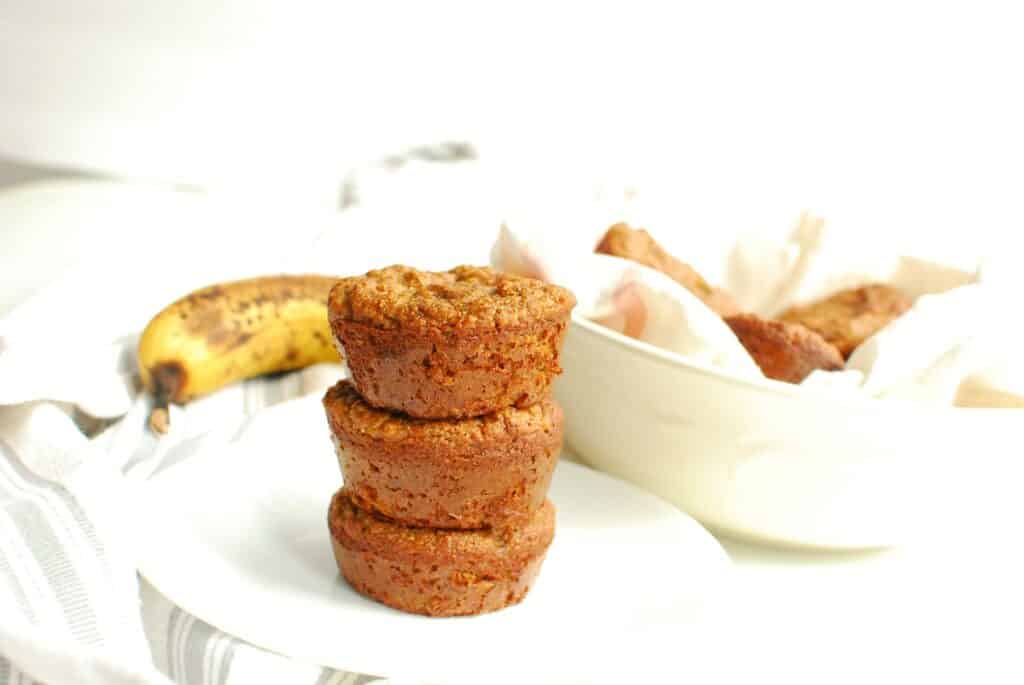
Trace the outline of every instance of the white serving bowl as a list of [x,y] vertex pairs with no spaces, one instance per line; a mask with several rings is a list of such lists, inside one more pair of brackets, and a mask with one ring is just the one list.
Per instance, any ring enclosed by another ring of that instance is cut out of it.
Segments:
[[1018,440],[1007,439],[1023,425],[1021,411],[924,407],[808,389],[771,380],[741,378],[611,331],[577,315],[572,319],[563,354],[564,375],[556,383],[555,394],[566,410],[566,443],[589,465],[638,485],[670,501],[714,530],[775,543],[833,548],[873,548],[901,543],[923,530],[941,527],[944,515],[954,515],[977,490],[974,477],[991,478],[998,460]]

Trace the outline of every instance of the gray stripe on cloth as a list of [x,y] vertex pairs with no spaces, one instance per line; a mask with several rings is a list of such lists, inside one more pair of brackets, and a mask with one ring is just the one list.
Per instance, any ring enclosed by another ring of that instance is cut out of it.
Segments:
[[[13,467],[12,477],[20,477],[25,486],[32,486],[55,498],[59,499],[66,507],[90,544],[101,556],[105,556],[106,550],[92,523],[74,496],[65,488],[45,480],[24,466],[14,449],[5,441],[0,438],[0,445],[12,457],[6,461]],[[18,487],[17,481],[12,478],[14,485]]]
[[0,553],[5,556],[11,568],[15,580],[24,593],[32,612],[32,622],[36,625],[43,625],[43,621],[52,621],[55,615],[62,622],[63,616],[59,605],[36,562],[13,518],[7,514],[7,508],[3,507],[0,519]]
[[190,615],[179,607],[174,607],[171,611],[168,622],[167,645],[167,660],[168,674],[178,685],[226,685],[239,641]]
[[282,395],[279,401],[281,402],[291,400],[302,396],[303,392],[302,371],[293,371],[286,374],[281,380],[280,387],[282,391]]
[[336,677],[339,672],[324,668],[313,685],[338,685]]
[[286,386],[289,377],[286,375],[273,378],[262,378],[258,381],[263,388],[264,406],[271,406],[282,403],[288,396],[288,390]]
[[190,624],[191,630],[186,640],[186,654],[195,654],[198,650],[204,652],[203,671],[203,685],[226,685],[235,653],[236,647],[241,643],[237,639],[221,631],[198,619],[193,618]]
[[2,657],[0,657],[0,685],[35,685],[32,680],[25,675],[14,665]]
[[379,680],[377,676],[368,675],[345,671],[340,671],[325,668],[314,685],[364,685]]
[[215,664],[215,668],[213,672],[213,682],[217,685],[226,685],[237,648],[240,643],[237,639],[221,632],[218,639],[221,648],[218,653],[220,657]]
[[[0,439],[0,449],[6,458],[0,458],[0,491],[11,494],[12,502],[7,509],[21,539],[37,565],[42,578],[36,579],[41,583],[45,581],[65,618],[70,634],[84,645],[100,645],[104,643],[95,607],[91,603],[91,593],[71,559],[80,555],[84,561],[99,561],[107,553],[94,527],[75,497],[67,490],[38,476],[25,466],[11,445]],[[84,557],[78,553],[88,550]]]
[[214,633],[213,629],[202,621],[192,618],[180,642],[185,662],[185,676],[181,685],[207,685],[212,682],[207,676],[211,674],[211,670],[209,660],[212,652],[210,648]]
[[[38,619],[36,614],[20,581],[19,580],[5,555],[0,554],[0,587],[6,588],[8,592],[13,592],[15,602],[21,612],[22,616],[31,623],[36,623]],[[0,515],[6,515],[5,511],[0,508]],[[0,531],[4,528],[0,526]]]
[[59,534],[47,512],[37,503],[24,500],[8,507],[8,513],[23,536],[31,553],[35,558],[62,609],[72,636],[82,644],[101,645],[103,641],[99,628],[95,611],[90,602],[87,590],[76,568],[68,557],[69,540]]
[[178,650],[175,645],[179,624],[183,617],[184,612],[179,607],[175,606],[171,611],[168,622],[166,643],[168,676],[177,683],[181,674],[177,659]]
[[23,683],[27,685],[32,685],[33,681],[26,676],[5,658],[0,655],[0,685],[22,685]]
[[[211,685],[214,681],[214,673],[221,650],[222,646],[212,630],[207,640],[199,648],[203,656],[202,668],[204,685]],[[196,619],[196,624],[198,624],[198,619]]]
[[243,411],[246,416],[252,415],[266,407],[268,403],[266,398],[267,392],[264,386],[264,379],[253,379],[245,382],[243,386]]
[[90,601],[90,594],[68,554],[85,545],[97,557],[103,556],[105,551],[92,524],[73,495],[65,489],[41,478],[26,468],[8,443],[0,440],[0,445],[9,458],[0,460],[0,485],[6,479],[9,492],[20,492],[23,496],[8,507],[8,511],[61,607],[71,634],[79,642],[89,645],[101,645],[103,641],[95,610]]
[[312,685],[328,685],[328,681],[331,680],[331,675],[335,672],[324,669],[316,680],[316,682]]
[[264,406],[269,407],[277,404],[281,402],[285,394],[284,384],[285,376],[259,379],[258,382],[264,396]]

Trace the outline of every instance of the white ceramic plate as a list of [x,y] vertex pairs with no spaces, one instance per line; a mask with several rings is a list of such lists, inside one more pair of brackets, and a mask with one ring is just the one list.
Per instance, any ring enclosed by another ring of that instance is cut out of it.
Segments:
[[540,578],[523,604],[500,612],[473,618],[435,619],[403,614],[359,596],[341,580],[332,557],[325,518],[328,501],[341,480],[318,400],[310,397],[259,413],[230,451],[203,454],[144,483],[138,492],[139,569],[156,588],[189,612],[219,628],[270,650],[327,666],[386,676],[413,676],[424,682],[580,682],[637,657],[643,635],[677,636],[696,625],[729,569],[726,554],[703,528],[671,505],[634,487],[578,465],[561,461],[549,492],[558,509],[558,529]]

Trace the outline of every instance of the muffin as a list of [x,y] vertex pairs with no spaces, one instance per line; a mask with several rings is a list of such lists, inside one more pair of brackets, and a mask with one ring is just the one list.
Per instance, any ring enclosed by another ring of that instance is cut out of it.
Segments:
[[816,332],[837,348],[844,359],[848,359],[852,352],[867,339],[907,311],[913,304],[913,298],[891,286],[883,284],[874,284],[842,291],[817,302],[789,309],[778,318],[782,321],[800,324]]
[[490,413],[510,406],[527,407],[547,396],[554,377],[561,372],[559,356],[575,298],[568,290],[533,279],[499,273],[487,267],[460,266],[446,272],[424,272],[403,266],[393,266],[340,280],[331,291],[328,304],[330,325],[350,369],[354,386],[370,405],[422,418],[464,418]]
[[488,415],[464,419],[436,420],[415,419],[372,407],[361,398],[350,381],[341,381],[326,392],[323,402],[330,429],[334,439],[348,497],[360,508],[379,513],[404,525],[462,529],[525,525],[543,502],[559,455],[563,428],[563,413],[550,397],[522,410],[511,406]]
[[720,316],[729,316],[740,313],[739,307],[728,293],[721,289],[712,286],[690,265],[677,258],[668,252],[644,229],[634,229],[624,223],[617,223],[609,228],[596,247],[595,252],[629,260],[662,272],[690,291]]
[[818,334],[798,324],[763,319],[753,314],[741,314],[724,319],[766,377],[790,383],[801,383],[814,369],[838,370],[844,367],[843,359],[838,350]]
[[494,611],[519,602],[525,597],[538,573],[554,534],[555,507],[547,500],[523,528],[501,533],[490,530],[443,530],[405,527],[358,508],[343,489],[334,494],[328,514],[328,522],[335,558],[343,577],[358,592],[384,604],[403,611],[431,616],[473,615]]

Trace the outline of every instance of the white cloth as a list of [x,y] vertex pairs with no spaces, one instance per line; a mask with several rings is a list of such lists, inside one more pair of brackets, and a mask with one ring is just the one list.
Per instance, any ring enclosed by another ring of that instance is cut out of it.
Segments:
[[[300,213],[284,207],[241,207],[196,194],[111,183],[60,181],[30,186],[0,195],[0,222],[61,222],[84,235],[108,235],[111,223],[123,226],[118,245],[93,245],[67,273],[0,321],[0,683],[184,684],[293,683],[361,685],[376,680],[375,676],[333,671],[270,653],[215,629],[175,606],[136,575],[132,551],[120,526],[129,514],[118,498],[132,483],[220,441],[231,441],[247,418],[269,405],[324,389],[341,375],[340,366],[322,365],[279,377],[258,379],[235,385],[183,408],[172,407],[170,434],[158,439],[146,429],[147,398],[139,396],[133,379],[136,337],[148,318],[169,301],[201,285],[258,274],[313,272],[346,275],[381,265],[376,246],[390,244],[388,259],[440,268],[454,261],[485,262],[492,231],[467,220],[454,222],[444,243],[427,231],[408,231],[409,204],[392,214],[384,207],[370,215],[357,208],[340,213]],[[89,441],[76,424],[83,414],[119,420]]]
[[[1008,343],[1017,338],[1020,325],[1012,315],[1014,294],[1021,292],[1024,279],[990,261],[970,267],[932,262],[915,256],[887,253],[884,245],[866,243],[857,233],[829,227],[824,220],[804,213],[789,235],[778,239],[745,233],[718,253],[694,259],[685,247],[669,248],[703,273],[721,274],[720,285],[746,310],[769,318],[795,305],[810,303],[844,289],[874,283],[889,283],[917,299],[909,311],[865,341],[852,355],[842,371],[815,371],[802,383],[845,393],[857,392],[870,397],[943,405],[1004,407],[1024,405],[1020,385],[1006,380],[1015,377],[1017,355]],[[572,289],[580,302],[576,313],[628,336],[748,378],[764,376],[724,321],[690,291],[658,271],[620,258],[592,253],[602,231],[615,222],[629,219],[635,213],[626,199],[619,203],[593,200],[577,215],[591,218],[588,230],[553,233],[550,224],[530,214],[505,220],[491,251],[492,263],[502,269],[559,283]],[[655,237],[678,235],[669,224],[660,226],[648,225]],[[573,213],[560,204],[556,213]]]

